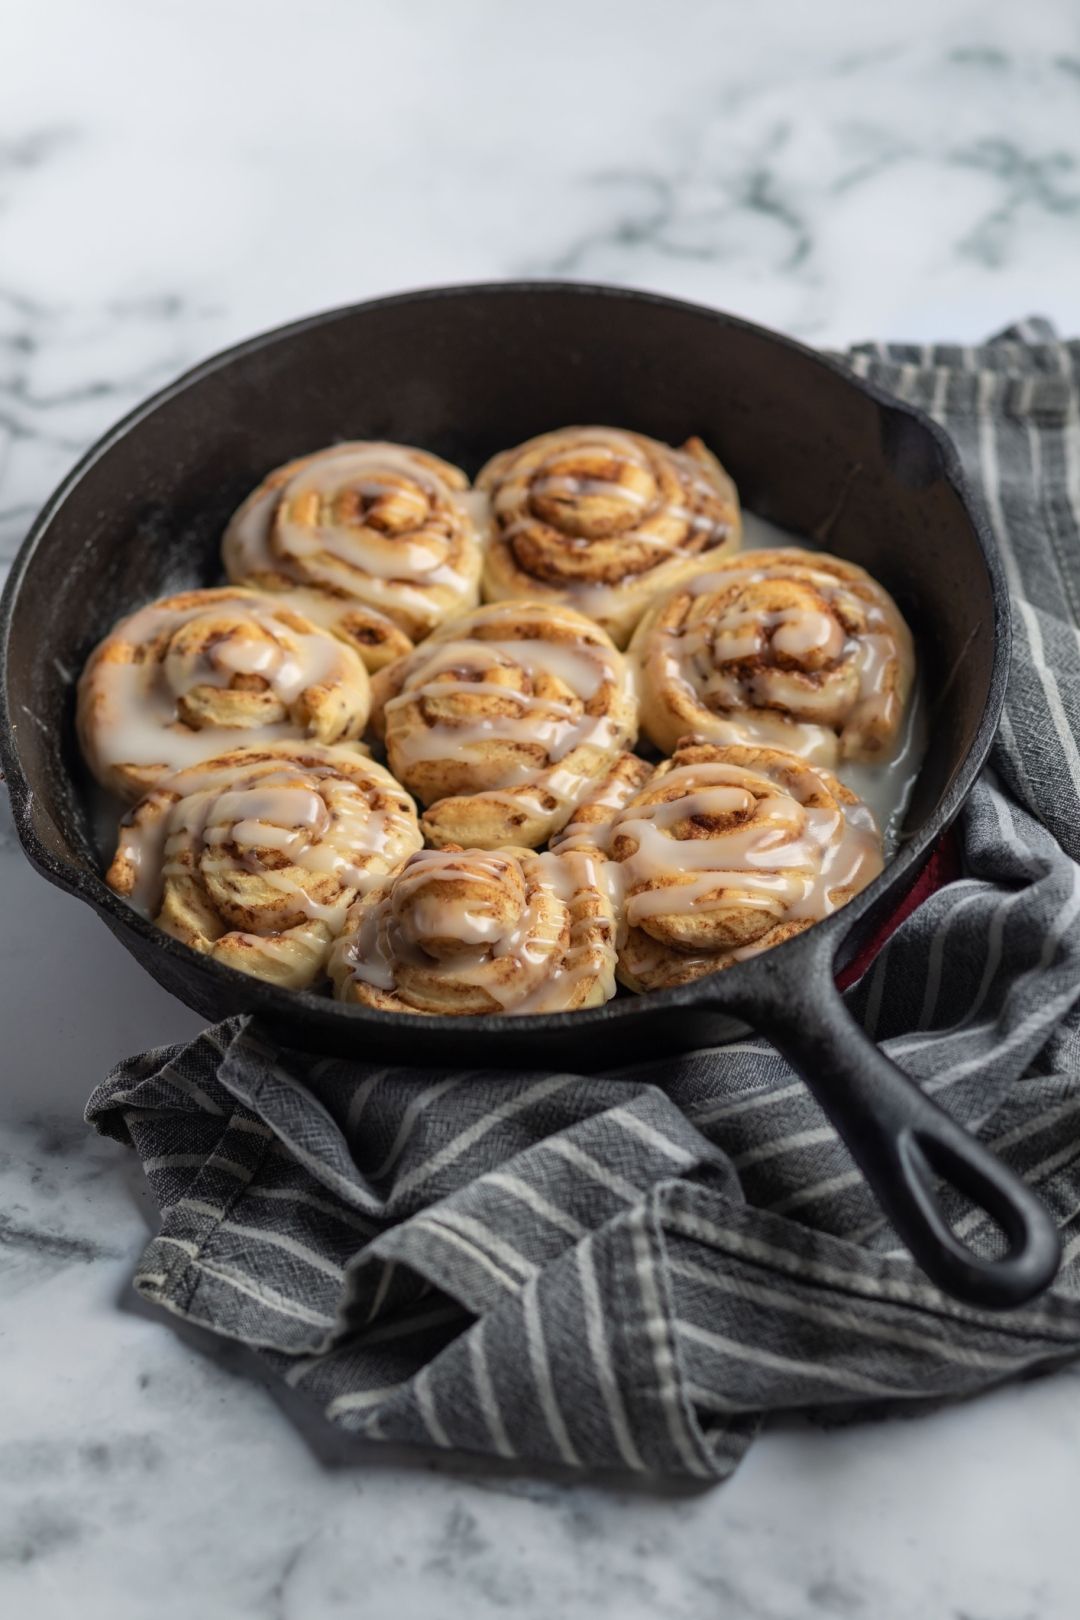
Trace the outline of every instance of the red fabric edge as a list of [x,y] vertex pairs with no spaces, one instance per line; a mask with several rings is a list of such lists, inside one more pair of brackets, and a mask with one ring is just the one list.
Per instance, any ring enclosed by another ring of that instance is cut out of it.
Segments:
[[887,941],[904,920],[940,888],[960,877],[960,844],[951,828],[940,837],[916,880],[893,913],[852,961],[837,975],[836,982],[839,990],[845,990],[865,973]]

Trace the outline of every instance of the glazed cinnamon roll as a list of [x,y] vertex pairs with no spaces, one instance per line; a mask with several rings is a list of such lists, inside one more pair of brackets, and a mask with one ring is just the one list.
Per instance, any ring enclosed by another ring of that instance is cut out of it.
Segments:
[[601,629],[568,608],[524,601],[487,605],[443,628],[401,661],[377,674],[373,682],[373,723],[384,739],[392,772],[427,806],[421,824],[429,842],[492,849],[505,845],[539,847],[556,832],[614,758],[636,738],[637,708],[628,666]]
[[282,601],[239,587],[189,591],[155,601],[121,621],[90,656],[78,685],[77,728],[83,755],[100,783],[123,798],[136,798],[167,774],[232,747],[303,737],[326,744],[359,738],[370,708],[369,676],[353,651]]
[[166,778],[128,812],[121,824],[118,848],[106,878],[111,887],[175,938],[226,965],[288,988],[303,988],[318,979],[352,902],[385,874],[398,868],[422,843],[413,803],[384,768],[347,748],[281,743],[224,753]]
[[481,536],[487,502],[469,490],[467,475],[440,458],[409,446],[364,441],[339,444],[285,465],[270,473],[232,517],[223,539],[223,557],[229,579],[271,591],[304,588],[303,610],[312,613],[309,591],[323,598],[317,620],[352,642],[370,669],[378,668],[443,622],[476,604],[479,592]]
[[784,747],[827,767],[842,761],[885,761],[894,750],[915,673],[911,633],[891,596],[863,568],[829,555],[790,547],[746,552],[698,570],[654,604],[635,631],[630,655],[639,672],[643,727],[657,747],[668,752],[688,733],[718,743],[749,741]]
[[345,930],[331,953],[330,970],[337,998],[389,1011],[456,1016],[560,1012],[598,1005],[611,997],[615,988],[615,914],[599,857],[582,852],[537,855],[523,847],[492,851],[448,847],[414,853],[403,869],[353,904]]
[[572,606],[598,622],[621,648],[649,602],[675,580],[696,557],[717,556],[738,546],[741,529],[737,490],[721,465],[699,439],[692,438],[679,450],[643,435],[604,427],[572,427],[539,436],[494,457],[478,475],[477,488],[491,495],[491,537],[485,554],[483,592],[486,600],[526,597]]
[[870,810],[828,771],[776,748],[687,742],[658,767],[643,789],[613,815],[604,841],[617,870],[624,904],[618,976],[633,991],[650,991],[683,984],[780,943],[828,915],[866,886],[882,868],[881,838]]

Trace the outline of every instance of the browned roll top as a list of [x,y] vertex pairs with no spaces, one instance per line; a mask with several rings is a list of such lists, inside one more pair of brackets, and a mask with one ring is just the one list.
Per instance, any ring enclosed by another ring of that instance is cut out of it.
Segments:
[[538,847],[560,828],[597,777],[637,735],[637,706],[626,661],[599,627],[565,607],[522,601],[487,605],[445,626],[402,661],[378,673],[374,682],[374,723],[385,740],[391,770],[427,806],[422,826],[429,842],[495,849],[503,845]]
[[653,605],[636,630],[629,653],[638,671],[644,728],[657,746],[669,752],[683,735],[694,734],[713,742],[759,742],[789,749],[822,764],[886,760],[896,747],[913,680],[914,656],[910,631],[889,594],[863,569],[833,556],[792,548],[751,551],[698,568]]
[[640,791],[612,811],[606,830],[591,829],[616,864],[623,923],[618,977],[632,989],[643,991],[685,983],[782,942],[844,904],[882,869],[881,840],[874,818],[865,805],[827,771],[779,749],[686,742],[656,769]]
[[278,744],[228,752],[166,778],[135,806],[122,821],[117,852],[106,878],[111,887],[185,944],[232,967],[295,989],[316,980],[354,898],[400,864],[422,843],[413,803],[386,769],[347,747]]
[[415,853],[401,871],[356,903],[331,957],[330,971],[338,998],[390,1011],[457,1016],[565,1011],[601,1004],[614,993],[616,917],[597,853],[537,854],[525,849],[467,850],[452,846]]
[[642,435],[604,427],[573,427],[545,434],[494,457],[478,475],[477,487],[490,495],[492,532],[485,557],[483,588],[487,600],[534,596],[575,607],[603,626],[619,646],[623,645],[648,602],[697,557],[726,550],[739,543],[740,521],[736,490],[719,463],[697,438],[676,449]]
[[486,520],[486,500],[471,493],[465,473],[440,458],[412,447],[373,441],[357,441],[332,446],[272,471],[234,514],[223,539],[223,557],[230,579],[270,590],[299,591],[302,609],[352,643],[371,669],[379,667],[448,618],[474,605],[478,599],[481,539]]

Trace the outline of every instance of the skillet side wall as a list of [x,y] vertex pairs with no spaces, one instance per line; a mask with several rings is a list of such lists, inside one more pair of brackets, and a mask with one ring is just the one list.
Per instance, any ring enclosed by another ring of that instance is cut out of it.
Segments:
[[[490,453],[539,431],[575,421],[615,422],[676,443],[697,432],[716,450],[735,478],[747,507],[868,567],[893,591],[915,629],[931,699],[947,687],[947,701],[932,706],[929,749],[907,825],[920,844],[931,831],[979,732],[993,684],[995,605],[992,577],[963,503],[947,480],[939,442],[916,418],[884,403],[797,346],[708,311],[620,291],[551,286],[479,289],[416,295],[341,312],[255,342],[194,374],[87,465],[15,564],[5,678],[17,815],[32,822],[35,860],[48,876],[102,908],[102,900],[72,725],[73,681],[89,650],[120,614],[163,592],[215,580],[220,532],[234,506],[271,466],[338,438],[383,437],[421,444],[474,471]],[[326,1048],[476,1062],[481,1031],[473,1021],[443,1023],[421,1036],[414,1021],[362,1020],[305,996],[289,1002],[292,1039]],[[608,1018],[557,1020],[545,1029],[543,1061],[644,1055],[642,1043],[667,1051],[708,1037],[700,1016],[647,999],[611,1005]],[[161,982],[209,1018],[247,1009],[281,1017],[283,996],[219,970],[105,910],[108,925]],[[536,1033],[483,1020],[484,1062],[537,1061]],[[914,872],[903,851],[869,909],[855,902],[853,937],[861,937]],[[742,967],[716,981],[712,1000],[735,1000]],[[781,953],[795,964],[798,941]]]

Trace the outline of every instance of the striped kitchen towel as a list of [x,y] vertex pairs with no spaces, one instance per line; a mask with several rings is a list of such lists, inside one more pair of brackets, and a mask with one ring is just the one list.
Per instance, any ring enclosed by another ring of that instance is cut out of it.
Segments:
[[[907,918],[848,997],[858,1017],[899,1063],[1039,1190],[1062,1229],[1065,1263],[1055,1287],[1034,1305],[1003,1317],[958,1306],[932,1288],[898,1245],[850,1158],[803,1085],[760,1037],[606,1075],[437,1073],[318,1060],[273,1049],[240,1019],[208,1031],[187,1047],[152,1052],[123,1063],[90,1098],[88,1119],[138,1151],[163,1215],[134,1279],[142,1295],[215,1332],[255,1347],[288,1383],[311,1394],[335,1423],[372,1438],[562,1464],[719,1479],[733,1469],[768,1411],[898,1405],[960,1396],[1080,1353],[1080,381],[1080,344],[1059,343],[1042,323],[1026,323],[983,348],[866,346],[848,357],[856,371],[930,411],[952,432],[1001,546],[1015,603],[1016,654],[999,742],[959,824],[964,871]],[[986,1218],[955,1210],[960,1230],[978,1251],[995,1243]]]

